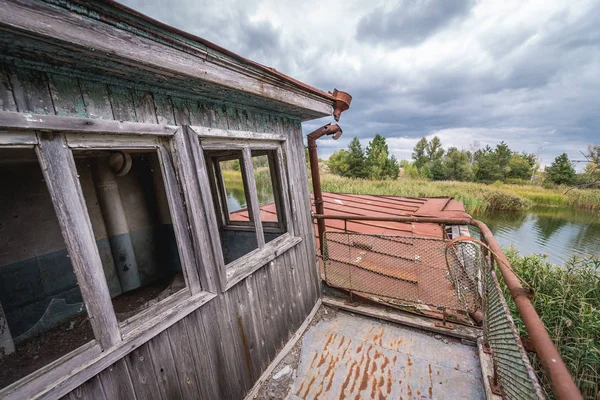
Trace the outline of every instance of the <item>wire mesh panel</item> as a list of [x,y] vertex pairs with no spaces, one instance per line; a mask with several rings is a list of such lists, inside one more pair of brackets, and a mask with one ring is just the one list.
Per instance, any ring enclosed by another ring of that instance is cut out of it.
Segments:
[[394,299],[428,307],[471,313],[481,309],[484,316],[484,341],[491,350],[498,383],[506,399],[544,399],[543,394],[525,351],[522,346],[495,273],[487,261],[482,247],[483,243],[467,238],[451,241],[431,238],[367,234],[348,232],[324,232],[324,269],[326,282],[332,286],[381,298]]
[[451,250],[451,263],[446,263],[446,246],[448,242],[440,239],[413,237],[336,232],[325,232],[324,243],[325,279],[329,285],[353,291],[440,308],[468,312],[476,311],[479,307],[474,261],[464,262],[475,253],[469,254],[457,247]]
[[528,357],[521,343],[512,318],[494,271],[491,267],[482,268],[484,286],[483,306],[484,324],[484,341],[491,350],[499,385],[505,397],[511,399],[541,399],[545,398],[539,384]]

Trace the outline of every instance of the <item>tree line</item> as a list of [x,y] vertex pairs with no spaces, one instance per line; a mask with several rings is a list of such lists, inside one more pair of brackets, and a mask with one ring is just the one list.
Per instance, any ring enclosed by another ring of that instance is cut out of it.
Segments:
[[415,146],[412,154],[413,164],[407,163],[403,165],[407,170],[407,174],[418,175],[434,180],[448,180],[486,182],[521,180],[530,180],[539,168],[539,163],[535,154],[514,151],[503,141],[493,147],[488,145],[481,149],[476,143],[468,150],[463,150],[453,147],[444,150],[440,139],[435,135],[429,142],[424,136]]
[[[415,145],[412,155],[412,163],[404,161],[401,164],[408,176],[420,176],[435,180],[471,181],[489,183],[498,181],[512,183],[521,183],[525,181],[533,181],[540,169],[539,157],[532,153],[513,151],[503,140],[494,147],[488,145],[481,149],[476,142],[469,150],[460,150],[453,146],[444,151],[440,139],[436,136],[429,141],[424,137]],[[551,164],[544,169],[542,176],[544,185],[566,185],[586,187],[591,187],[600,184],[600,146],[590,145],[586,153],[581,152],[585,160],[570,160],[566,153],[557,156]],[[576,173],[575,162],[586,162],[586,167],[582,173]]]
[[[433,180],[444,180],[467,181],[489,183],[498,181],[512,183],[520,183],[534,180],[540,171],[540,163],[536,154],[514,151],[503,140],[494,147],[488,145],[482,148],[475,142],[468,151],[452,147],[445,150],[439,137],[434,136],[429,142],[425,136],[417,142],[412,153],[412,161],[403,160],[399,162],[389,151],[385,138],[379,134],[363,149],[358,138],[354,137],[346,149],[340,150],[331,155],[327,162],[330,172],[346,177],[372,179],[398,179],[401,167],[406,177],[421,177]],[[590,145],[586,153],[581,152],[585,160],[570,160],[566,153],[557,156],[551,165],[547,166],[542,173],[545,185],[574,185],[584,187],[600,186],[600,146]],[[575,162],[586,162],[586,167],[582,173],[577,173],[574,166]]]

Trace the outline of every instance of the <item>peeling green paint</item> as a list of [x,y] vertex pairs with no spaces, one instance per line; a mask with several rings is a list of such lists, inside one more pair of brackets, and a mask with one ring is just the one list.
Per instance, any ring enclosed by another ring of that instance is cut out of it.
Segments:
[[[79,78],[77,74],[68,75],[54,71],[49,74],[43,71],[27,68],[4,65],[0,63],[0,69],[15,71],[9,74],[19,87],[23,87],[21,97],[29,99],[27,103],[23,99],[22,104],[31,104],[31,99],[41,99],[45,107],[23,108],[18,111],[75,117],[112,118],[122,121],[156,123],[156,112],[159,111],[169,124],[175,124],[174,112],[191,124],[209,126],[224,129],[247,130],[261,132],[271,132],[278,128],[277,124],[300,127],[301,123],[299,119],[281,113],[240,106],[224,99],[217,101],[201,97],[175,96],[165,93],[165,89],[140,83],[132,84],[128,81],[109,79],[110,85],[103,81]],[[13,85],[8,81],[9,85],[0,86],[2,96],[12,96],[10,90]],[[149,115],[139,114],[145,112]]]

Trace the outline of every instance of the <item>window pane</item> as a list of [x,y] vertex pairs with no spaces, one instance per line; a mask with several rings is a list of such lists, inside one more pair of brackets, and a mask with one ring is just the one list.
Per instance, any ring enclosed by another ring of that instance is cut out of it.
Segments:
[[215,206],[220,217],[219,226],[220,240],[225,264],[229,264],[258,248],[258,244],[253,221],[248,208],[246,172],[243,167],[242,155],[241,151],[209,152],[205,153],[211,177],[212,186],[211,188]]
[[239,159],[233,159],[219,162],[220,169],[223,181],[227,203],[227,208],[230,220],[243,221],[249,221],[246,197],[243,178]]
[[276,197],[277,189],[277,184],[274,160],[276,159],[276,152],[272,151],[252,151],[252,160],[260,210],[260,215],[263,227],[265,242],[266,243],[282,235],[285,231],[282,219],[279,215],[280,213],[281,203],[280,199]]
[[46,184],[33,149],[0,149],[0,388],[3,388],[94,339],[79,288]]
[[75,152],[75,157],[80,180],[107,282],[118,322],[128,318],[184,288],[185,284],[158,156],[155,151],[123,151],[92,150]]

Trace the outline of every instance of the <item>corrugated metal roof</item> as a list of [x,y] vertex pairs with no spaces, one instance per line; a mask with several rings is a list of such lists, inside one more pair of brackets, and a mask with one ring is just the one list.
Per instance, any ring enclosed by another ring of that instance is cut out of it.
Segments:
[[[462,203],[449,197],[429,198],[417,198],[390,196],[347,194],[323,192],[325,214],[336,215],[347,215],[388,217],[403,216],[438,217],[442,218],[453,217],[465,217],[465,211]],[[409,236],[442,237],[442,226],[435,224],[387,222],[368,221],[347,222],[346,230],[359,233]],[[326,229],[332,231],[344,231],[344,221],[326,220]]]
[[[325,214],[334,215],[347,215],[388,217],[405,216],[438,217],[442,218],[455,217],[465,217],[465,211],[462,203],[449,197],[429,198],[418,198],[370,195],[347,194],[323,192]],[[420,236],[441,238],[443,234],[441,226],[436,224],[388,222],[374,221],[351,221],[347,223],[346,229],[352,232],[372,234],[382,234],[408,236]],[[261,218],[263,222],[277,222],[277,217],[274,202],[260,206]],[[344,221],[336,220],[326,220],[326,229],[330,231],[344,231]],[[249,221],[247,209],[232,212],[231,219],[235,221]],[[318,233],[315,228],[317,237]]]

